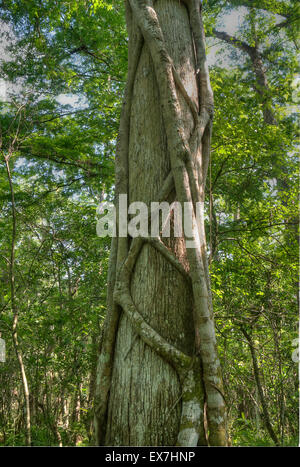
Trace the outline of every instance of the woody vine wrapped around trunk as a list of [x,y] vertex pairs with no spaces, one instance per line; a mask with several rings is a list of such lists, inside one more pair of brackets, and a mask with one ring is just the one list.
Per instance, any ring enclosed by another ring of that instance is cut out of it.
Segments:
[[[206,247],[203,210],[200,221],[196,222],[196,203],[204,203],[206,178],[209,164],[211,134],[213,114],[213,95],[210,84],[205,51],[205,40],[199,0],[188,0],[181,2],[187,10],[191,33],[198,93],[197,101],[191,97],[176,68],[175,62],[169,54],[156,8],[159,2],[147,0],[127,0],[126,5],[126,15],[129,38],[129,55],[128,76],[120,123],[116,160],[116,196],[129,193],[129,149],[131,109],[136,75],[142,51],[146,47],[150,54],[156,78],[170,167],[170,171],[156,196],[156,201],[165,201],[173,191],[180,204],[192,203],[192,237],[196,248],[186,248],[186,268],[160,238],[114,238],[112,242],[108,282],[108,307],[98,365],[94,424],[96,445],[104,444],[106,439],[108,404],[110,395],[116,340],[120,318],[124,314],[140,339],[175,370],[181,387],[181,415],[177,438],[177,446],[192,446],[207,444],[214,446],[223,446],[227,444],[225,407],[215,333]],[[132,276],[140,254],[145,245],[149,245],[161,254],[179,272],[190,285],[193,298],[192,315],[195,339],[193,355],[189,355],[174,346],[151,326],[140,312],[132,297],[131,290]],[[182,98],[188,108],[192,119],[192,130],[187,137],[182,116]],[[207,425],[204,422],[204,406],[206,410]]]

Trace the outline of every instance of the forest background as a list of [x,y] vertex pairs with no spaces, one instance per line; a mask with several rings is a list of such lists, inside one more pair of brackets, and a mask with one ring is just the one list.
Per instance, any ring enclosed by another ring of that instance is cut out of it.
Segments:
[[[6,362],[0,362],[0,445],[24,445],[28,439],[28,411],[32,445],[87,445],[91,443],[96,364],[101,331],[106,309],[106,286],[110,239],[96,236],[96,208],[103,199],[114,200],[114,157],[120,112],[127,70],[127,37],[123,2],[106,0],[71,0],[65,1],[1,0],[0,5],[1,22],[0,101],[0,336],[6,342]],[[229,411],[229,431],[233,445],[274,445],[275,439],[282,445],[298,445],[298,368],[297,364],[298,292],[297,270],[298,229],[297,92],[297,53],[299,46],[299,4],[295,1],[206,0],[202,3],[210,73],[215,100],[212,152],[205,207],[214,310],[227,407]]]

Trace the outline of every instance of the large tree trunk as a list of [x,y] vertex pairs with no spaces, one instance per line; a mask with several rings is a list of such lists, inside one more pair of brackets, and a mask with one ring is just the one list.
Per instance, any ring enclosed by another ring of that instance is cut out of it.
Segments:
[[214,331],[203,222],[195,223],[195,202],[203,203],[208,160],[211,124],[212,95],[206,66],[203,31],[198,0],[183,2],[172,0],[143,1],[131,0],[126,2],[129,39],[129,63],[128,80],[120,127],[116,167],[116,194],[128,193],[128,202],[141,201],[149,206],[151,201],[193,202],[193,238],[197,243],[197,248],[185,249],[186,238],[150,239],[118,239],[113,241],[109,276],[108,309],[98,367],[95,403],[95,422],[96,442],[111,445],[189,445],[206,444],[207,437],[204,431],[204,398],[208,402],[209,444],[226,445],[224,405]]

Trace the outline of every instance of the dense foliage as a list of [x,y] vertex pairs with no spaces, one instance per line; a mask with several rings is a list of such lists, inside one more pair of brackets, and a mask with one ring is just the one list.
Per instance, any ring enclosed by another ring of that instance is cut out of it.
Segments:
[[[24,392],[20,355],[28,384],[32,445],[86,445],[90,443],[96,359],[106,303],[106,279],[110,240],[96,237],[96,207],[103,198],[113,199],[114,177],[114,153],[127,64],[127,40],[122,1],[109,0],[45,1],[1,0],[0,5],[3,46],[0,68],[1,86],[7,90],[0,101],[0,202],[0,332],[7,345],[6,363],[0,363],[0,445],[25,445],[26,431]],[[283,445],[298,444],[298,384],[295,352],[298,300],[297,271],[297,166],[295,134],[297,128],[296,107],[296,51],[298,47],[297,3],[293,1],[233,1],[206,0],[203,4],[209,51],[213,51],[211,78],[215,96],[214,134],[206,211],[211,273],[217,329],[229,417],[229,430],[233,445],[273,445],[276,438]],[[235,14],[241,16],[234,36],[226,30]]]

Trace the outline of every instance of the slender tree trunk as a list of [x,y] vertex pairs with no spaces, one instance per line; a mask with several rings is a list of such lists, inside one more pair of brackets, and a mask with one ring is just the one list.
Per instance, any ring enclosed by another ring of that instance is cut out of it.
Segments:
[[259,409],[259,393],[256,384],[255,389],[255,402],[254,407],[255,415],[256,429],[256,433],[257,437],[260,437],[260,427],[261,423]]
[[[131,0],[126,2],[129,39],[129,64],[127,85],[120,126],[116,167],[116,194],[128,194],[128,202],[141,201],[149,206],[150,202],[177,201],[181,204],[191,202],[193,223],[191,237],[196,243],[196,248],[186,248],[187,237],[177,238],[120,238],[113,240],[108,285],[108,311],[98,365],[95,401],[95,432],[97,444],[118,445],[191,445],[203,444],[226,445],[225,408],[216,345],[207,259],[203,212],[199,224],[195,221],[196,203],[204,204],[205,183],[209,160],[213,101],[206,62],[203,28],[198,0],[179,2],[175,0]],[[209,437],[204,428],[204,404],[206,400]]]
[[260,376],[260,372],[258,364],[254,345],[251,337],[249,333],[243,328],[240,329],[247,340],[250,350],[252,359],[254,375],[258,392],[258,393],[262,408],[264,422],[267,430],[271,438],[274,442],[276,446],[279,446],[280,444],[279,440],[274,430],[271,422],[267,405],[264,394]]
[[11,250],[9,274],[10,278],[11,300],[11,308],[13,315],[12,337],[15,350],[20,369],[25,401],[25,418],[26,440],[26,445],[31,447],[31,427],[30,404],[30,396],[27,378],[24,365],[22,352],[19,345],[17,332],[18,320],[18,309],[16,305],[15,290],[15,277],[14,273],[15,267],[15,254],[16,232],[16,215],[15,198],[9,162],[10,155],[4,156],[11,195],[12,209],[12,229]]

